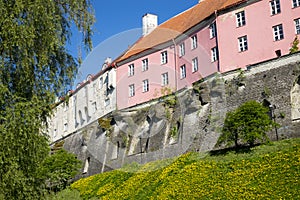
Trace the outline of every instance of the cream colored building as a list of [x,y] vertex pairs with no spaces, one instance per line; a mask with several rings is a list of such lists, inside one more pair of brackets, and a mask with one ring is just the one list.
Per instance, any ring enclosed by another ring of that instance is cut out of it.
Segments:
[[68,101],[59,100],[54,110],[52,118],[48,120],[49,125],[48,132],[49,137],[51,142],[54,142],[73,133],[77,132],[77,131],[101,117],[111,112],[116,109],[116,73],[115,68],[108,64],[104,64],[102,70],[97,74],[95,76],[89,75],[84,82],[78,84],[76,90],[68,93],[69,98]]

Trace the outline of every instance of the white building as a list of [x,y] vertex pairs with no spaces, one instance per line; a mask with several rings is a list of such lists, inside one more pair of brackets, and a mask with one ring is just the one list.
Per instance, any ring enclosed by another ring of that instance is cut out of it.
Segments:
[[85,81],[77,85],[76,91],[70,91],[68,95],[69,99],[65,101],[61,100],[57,103],[56,107],[54,108],[52,118],[48,120],[49,125],[48,132],[49,137],[51,142],[54,142],[66,136],[75,132],[101,117],[111,112],[116,109],[116,73],[115,68],[108,63],[104,63],[102,70],[94,76],[90,74]]

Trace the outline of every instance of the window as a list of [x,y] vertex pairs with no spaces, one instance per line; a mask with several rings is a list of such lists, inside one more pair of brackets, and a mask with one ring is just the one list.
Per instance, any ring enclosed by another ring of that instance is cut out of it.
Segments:
[[168,85],[169,82],[168,77],[168,73],[163,73],[162,76],[162,84],[163,86]]
[[128,76],[133,76],[134,74],[134,64],[130,64],[128,67]]
[[67,111],[69,107],[68,103],[65,102],[63,105],[64,109],[64,111]]
[[97,110],[97,106],[96,102],[93,102],[92,105],[92,110],[94,114]]
[[300,34],[300,18],[294,20],[295,24],[295,28],[296,34]]
[[294,9],[295,7],[299,7],[300,5],[300,0],[293,0],[293,5]]
[[271,15],[275,15],[280,13],[281,11],[280,4],[280,0],[272,0],[270,1],[271,11]]
[[166,64],[168,61],[167,55],[167,51],[165,51],[161,53],[161,64]]
[[191,49],[193,49],[197,48],[197,35],[195,35],[191,37]]
[[209,26],[210,32],[210,38],[212,38],[216,37],[216,25],[217,24],[213,23]]
[[215,47],[211,49],[211,61],[214,62],[218,60],[217,53],[217,47]]
[[198,58],[197,57],[193,59],[192,60],[192,72],[194,72],[198,71]]
[[109,106],[110,104],[110,98],[106,98],[108,99],[105,99],[104,103],[105,107]]
[[245,12],[243,11],[236,13],[236,26],[239,27],[246,25],[245,14]]
[[185,44],[183,43],[182,42],[179,46],[179,56],[184,56],[185,54]]
[[99,80],[99,89],[102,89],[103,85],[103,78],[102,76]]
[[143,60],[142,61],[142,71],[147,71],[148,69],[148,59],[147,58]]
[[281,23],[280,25],[273,26],[273,29],[274,41],[278,41],[283,39],[284,37],[283,31],[283,27]]
[[135,88],[134,84],[130,84],[132,85],[129,85],[129,97],[133,97],[135,94]]
[[68,123],[64,123],[64,131],[67,131],[68,129]]
[[181,79],[186,78],[186,67],[187,66],[183,65],[180,67],[180,77]]
[[248,50],[248,47],[247,36],[243,36],[238,38],[239,51],[242,52]]
[[144,80],[143,81],[143,92],[148,92],[149,90],[149,83],[148,79]]

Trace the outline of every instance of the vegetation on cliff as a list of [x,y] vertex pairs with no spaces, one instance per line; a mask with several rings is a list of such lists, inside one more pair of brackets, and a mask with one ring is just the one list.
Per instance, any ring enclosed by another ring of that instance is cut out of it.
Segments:
[[[207,153],[189,153],[173,159],[163,160],[150,163],[141,166],[137,164],[133,164],[124,168],[82,179],[70,185],[72,189],[80,192],[81,197],[77,199],[187,199],[286,199],[296,199],[300,198],[299,190],[300,166],[300,139],[292,139],[244,149],[238,151],[224,150]],[[72,190],[66,191],[73,195]]]

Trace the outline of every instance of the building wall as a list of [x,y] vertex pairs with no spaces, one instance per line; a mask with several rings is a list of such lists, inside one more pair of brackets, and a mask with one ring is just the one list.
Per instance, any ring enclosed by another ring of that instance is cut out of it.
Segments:
[[[184,87],[189,87],[195,82],[202,78],[217,72],[217,68],[218,62],[211,62],[211,49],[216,46],[216,37],[211,38],[210,33],[209,24],[203,28],[203,29],[199,30],[194,34],[189,35],[184,41],[177,43],[177,50],[178,62],[177,66],[178,82],[178,89],[182,89]],[[180,66],[186,65],[186,78],[182,79],[180,77]],[[198,70],[193,73],[192,60],[196,58],[198,59]],[[191,37],[197,35],[197,47],[194,49],[191,48],[192,44],[191,45],[192,41]],[[185,45],[185,56],[180,56],[179,52],[180,50],[180,46],[183,42]]]
[[95,77],[89,76],[85,82],[78,86],[74,93],[70,95],[68,103],[64,102],[59,103],[54,109],[54,112],[52,118],[48,120],[49,124],[48,134],[52,142],[56,141],[70,134],[75,132],[89,124],[95,121],[100,117],[116,109],[116,70],[113,68],[107,71],[101,72],[100,71],[100,75]]
[[[295,37],[295,28],[294,19],[300,18],[300,7],[292,8],[292,0],[280,0],[281,9],[281,13],[275,15],[271,15],[270,0],[262,0],[244,7],[236,9],[230,12],[228,12],[217,17],[218,43],[220,67],[220,71],[223,72],[229,71],[238,68],[245,68],[247,65],[259,62],[273,58],[277,56],[275,52],[276,50],[280,50],[282,55],[288,54],[292,43]],[[272,27],[279,24],[283,24],[284,39],[278,41],[274,41],[273,31]],[[243,52],[239,52],[238,43],[238,38],[247,35],[248,43],[248,50]],[[236,13],[241,11],[245,11],[246,25],[239,27],[236,24]]]
[[[175,90],[175,74],[174,67],[175,65],[174,48],[175,47],[171,46],[148,55],[137,59],[132,62],[127,63],[117,67],[117,105],[118,109],[122,109],[157,98],[161,95],[161,88],[166,87]],[[168,73],[168,79],[169,84],[162,86],[162,73]],[[149,91],[143,93],[143,80],[147,79],[149,80]],[[167,58],[168,62],[165,64],[161,64],[161,53],[167,51]],[[149,66],[147,71],[142,71],[142,60],[148,59]],[[129,97],[129,86],[134,84],[135,92],[134,96]],[[128,74],[128,69],[130,64],[134,64],[134,75],[130,76]]]

